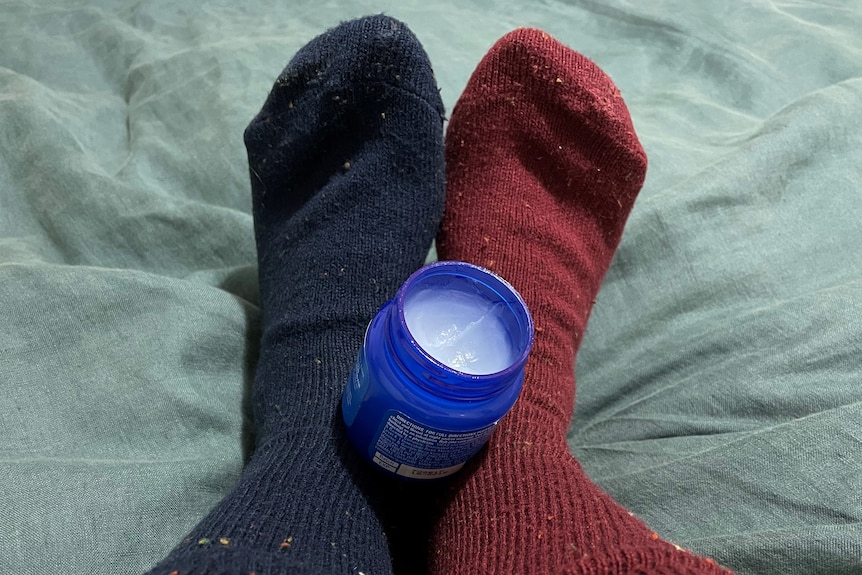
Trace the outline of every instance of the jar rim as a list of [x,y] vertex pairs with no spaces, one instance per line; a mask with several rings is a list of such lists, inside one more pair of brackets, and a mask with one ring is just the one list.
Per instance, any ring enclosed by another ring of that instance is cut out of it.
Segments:
[[[399,289],[395,297],[398,325],[423,363],[446,374],[445,380],[453,382],[461,391],[470,391],[474,393],[485,391],[494,391],[505,385],[522,371],[532,347],[534,338],[534,327],[531,315],[523,298],[511,284],[497,274],[485,268],[470,263],[457,261],[440,261],[421,268],[412,274]],[[476,374],[465,372],[449,366],[436,358],[423,348],[409,328],[405,314],[405,302],[413,290],[428,280],[440,276],[465,279],[480,286],[497,297],[514,317],[514,324],[518,326],[520,333],[515,334],[517,347],[516,352],[506,367],[496,372]]]

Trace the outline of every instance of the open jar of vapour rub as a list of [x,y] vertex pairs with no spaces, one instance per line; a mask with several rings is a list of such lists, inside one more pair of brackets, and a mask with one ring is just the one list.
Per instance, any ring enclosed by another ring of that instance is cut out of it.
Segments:
[[524,367],[533,342],[533,323],[523,298],[505,280],[486,269],[463,262],[440,262],[422,268],[410,276],[390,301],[383,305],[368,327],[364,341],[342,397],[342,411],[349,439],[366,459],[382,471],[395,476],[419,480],[437,479],[455,473],[487,442],[496,425],[516,401],[523,384]]

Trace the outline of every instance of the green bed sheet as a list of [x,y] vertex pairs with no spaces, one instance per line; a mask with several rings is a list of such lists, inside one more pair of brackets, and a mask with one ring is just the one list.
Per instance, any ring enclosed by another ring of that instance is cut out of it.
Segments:
[[862,59],[862,5],[856,3],[741,0],[737,2],[629,1],[442,2],[92,1],[6,0],[0,4],[0,572],[27,574],[135,574],[153,565],[228,491],[241,472],[250,436],[244,402],[253,376],[259,338],[255,252],[242,130],[262,103],[276,75],[296,50],[318,33],[344,19],[382,11],[403,20],[416,32],[432,59],[447,109],[451,109],[476,63],[498,37],[517,26],[539,26],[593,59],[613,77],[624,95],[651,163],[648,178],[595,307],[577,365],[578,400],[568,442],[593,479],[664,536],[747,574],[862,574]]

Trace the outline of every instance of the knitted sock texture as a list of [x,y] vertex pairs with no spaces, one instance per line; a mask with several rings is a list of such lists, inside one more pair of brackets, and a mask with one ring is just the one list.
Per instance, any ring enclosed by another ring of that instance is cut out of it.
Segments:
[[341,394],[373,314],[423,262],[443,213],[444,189],[443,146],[443,108],[429,62],[419,42],[403,23],[381,15],[347,22],[319,36],[299,51],[278,77],[263,107],[245,131],[252,187],[255,233],[258,251],[262,329],[261,351],[251,395],[257,448],[234,490],[212,510],[152,573],[161,575],[214,574],[305,574],[384,575],[392,572],[389,546],[378,508],[383,483],[347,442],[339,409]]
[[446,134],[447,204],[437,246],[441,259],[464,260],[488,267],[510,281],[525,298],[537,326],[534,347],[526,368],[524,390],[512,411],[502,420],[486,451],[471,463],[444,499],[432,546],[430,571],[435,574],[698,574],[722,572],[716,564],[664,541],[592,483],[567,448],[566,433],[573,412],[575,391],[574,360],[597,292],[622,235],[624,225],[645,177],[647,161],[618,88],[597,65],[538,30],[519,29],[503,37],[481,61],[454,109]]

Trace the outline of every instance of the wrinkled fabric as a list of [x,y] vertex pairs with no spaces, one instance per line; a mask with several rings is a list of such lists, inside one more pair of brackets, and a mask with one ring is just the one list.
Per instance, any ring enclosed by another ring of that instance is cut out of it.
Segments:
[[161,559],[236,482],[252,441],[245,402],[259,347],[257,279],[249,184],[242,133],[290,56],[319,32],[348,18],[383,11],[408,23],[430,55],[446,107],[450,110],[476,64],[496,39],[516,26],[539,26],[600,64],[620,87],[650,161],[647,179],[593,313],[577,363],[578,397],[569,444],[592,478],[662,535],[746,574],[842,574],[862,571],[862,227],[862,9],[851,5],[779,2],[543,2],[526,9],[518,2],[259,2],[65,2],[9,0],[0,10],[0,473],[0,571],[28,574],[141,573]]

